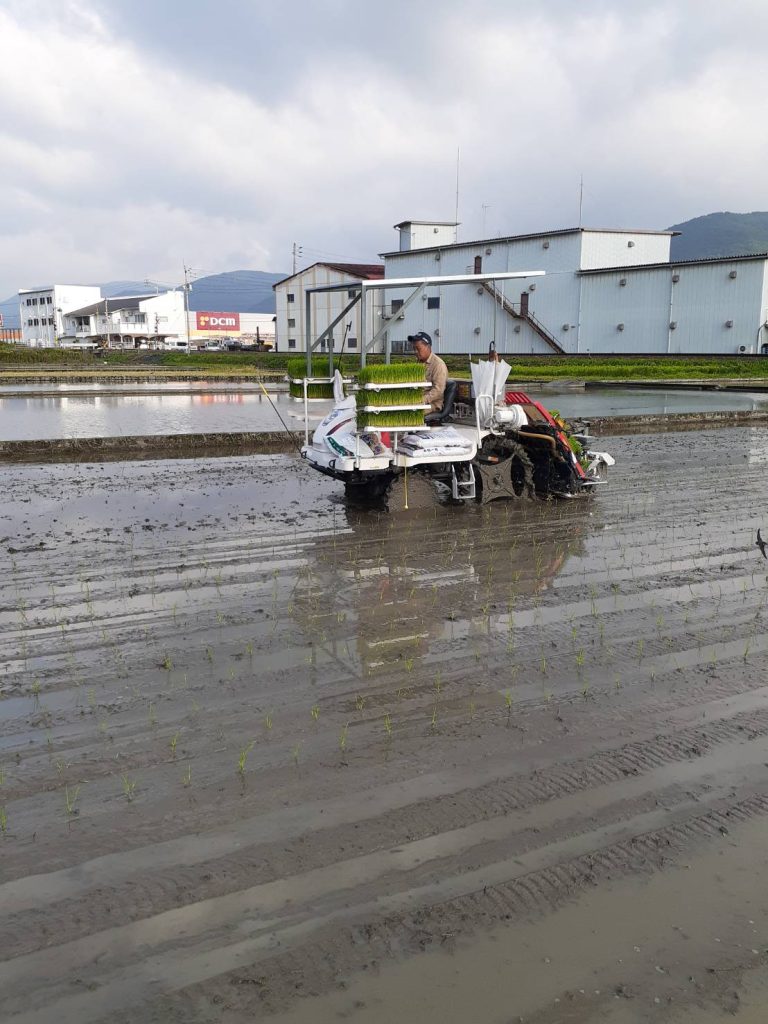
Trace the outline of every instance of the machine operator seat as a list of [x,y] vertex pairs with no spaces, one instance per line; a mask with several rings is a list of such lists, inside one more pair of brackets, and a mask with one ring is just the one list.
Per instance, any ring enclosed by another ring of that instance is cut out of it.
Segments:
[[439,426],[450,421],[456,399],[458,388],[457,380],[449,379],[448,378],[443,396],[443,405],[441,410],[437,412],[430,412],[425,417],[425,424],[429,426]]

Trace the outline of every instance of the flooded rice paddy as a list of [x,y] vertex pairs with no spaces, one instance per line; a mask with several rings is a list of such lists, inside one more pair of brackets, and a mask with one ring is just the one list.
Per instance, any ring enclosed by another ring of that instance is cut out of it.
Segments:
[[[282,430],[280,415],[293,430],[303,427],[303,404],[291,399],[285,391],[271,392],[268,399],[258,384],[198,382],[192,383],[100,384],[48,385],[42,395],[40,385],[0,385],[0,439],[11,440]],[[619,388],[581,390],[548,388],[534,393],[547,406],[558,409],[564,416],[594,417],[626,415],[749,410],[768,410],[768,393]],[[317,402],[309,406],[315,423],[331,408],[331,403]]]
[[389,511],[349,508],[337,486],[288,456],[3,468],[4,501],[0,514],[0,958],[0,1020],[20,1024],[256,1021],[455,1024],[683,1022],[765,1018],[768,953],[768,566],[753,543],[765,507],[768,429],[752,428],[609,439],[618,463],[607,486],[590,500],[455,507],[435,503],[429,485],[410,487],[407,512],[395,492]]

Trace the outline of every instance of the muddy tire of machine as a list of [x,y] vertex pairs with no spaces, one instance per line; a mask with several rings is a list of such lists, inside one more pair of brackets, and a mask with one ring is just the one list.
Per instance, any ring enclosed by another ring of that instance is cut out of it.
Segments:
[[[479,463],[476,468],[477,498],[478,502],[487,502],[497,497],[509,500],[533,498],[536,490],[534,482],[534,465],[525,448],[519,443],[506,438],[488,438],[478,453]],[[493,464],[483,464],[483,460],[489,457],[498,457],[498,475]],[[496,495],[489,493],[489,487],[497,488]]]
[[345,497],[357,503],[376,503],[385,500],[390,490],[396,475],[392,473],[383,473],[358,480],[345,480]]
[[412,468],[406,473],[399,473],[390,483],[386,491],[385,500],[386,508],[390,511],[399,511],[407,509],[430,509],[443,500],[439,494],[432,474],[420,469]]

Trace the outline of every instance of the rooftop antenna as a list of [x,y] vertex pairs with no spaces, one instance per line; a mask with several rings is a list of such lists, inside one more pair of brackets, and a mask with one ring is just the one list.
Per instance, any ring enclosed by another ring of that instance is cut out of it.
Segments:
[[481,237],[485,239],[486,225],[486,215],[487,209],[491,208],[491,204],[481,203],[482,213],[482,232]]
[[580,177],[579,204],[579,210],[578,225],[580,229],[582,225],[583,197],[583,173]]
[[459,241],[458,240],[459,205],[459,182],[460,160],[460,149],[457,145],[456,166],[456,184],[455,207],[455,242]]

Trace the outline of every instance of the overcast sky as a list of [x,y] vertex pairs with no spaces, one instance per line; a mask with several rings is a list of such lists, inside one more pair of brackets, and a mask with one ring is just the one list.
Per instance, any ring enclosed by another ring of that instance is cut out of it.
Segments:
[[304,246],[305,261],[328,257],[367,260],[396,245],[393,223],[403,219],[454,218],[457,151],[460,147],[460,239],[495,235],[576,225],[580,178],[584,178],[584,223],[589,226],[662,227],[709,211],[768,209],[765,71],[768,5],[764,0],[612,0],[386,0],[296,0],[289,4],[258,0],[0,0],[0,298],[39,283],[151,278],[172,284],[179,282],[184,261],[204,274],[243,268],[285,271],[294,239]]

